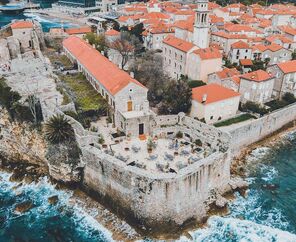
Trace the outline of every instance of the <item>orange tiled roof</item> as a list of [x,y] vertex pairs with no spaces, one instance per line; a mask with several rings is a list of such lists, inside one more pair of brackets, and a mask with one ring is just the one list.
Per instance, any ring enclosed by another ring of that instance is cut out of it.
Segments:
[[290,73],[296,72],[296,60],[292,60],[292,61],[285,62],[277,64],[278,66],[285,74]]
[[175,48],[180,50],[184,52],[187,52],[192,49],[195,45],[191,43],[178,38],[172,35],[169,35],[163,40],[163,44],[164,43]]
[[107,36],[119,36],[120,34],[120,32],[113,29],[111,29],[105,32],[106,37]]
[[16,22],[11,24],[11,28],[14,29],[30,28],[33,28],[33,23],[29,21],[18,21]]
[[134,79],[127,73],[119,68],[86,42],[83,40],[75,36],[71,36],[63,41],[63,46],[91,73],[113,96],[125,87],[130,83],[134,83],[139,86],[144,87],[141,83]]
[[210,84],[199,87],[193,88],[192,91],[192,99],[200,103],[202,103],[203,99],[205,95],[207,96],[206,100],[203,104],[208,104],[216,102],[235,97],[240,96],[240,94],[239,93],[225,87],[221,86],[217,84]]
[[284,32],[291,35],[296,35],[296,28],[292,28],[291,26],[280,26],[279,29]]
[[238,75],[241,73],[235,68],[225,68],[221,71],[216,73],[220,79],[223,79]]
[[91,32],[91,28],[87,26],[88,27],[73,28],[69,28],[65,29],[65,32],[70,35],[74,34],[78,34],[89,33]]
[[219,50],[215,48],[210,47],[208,48],[198,49],[192,52],[200,56],[200,58],[204,60],[209,59],[223,58],[222,57],[222,55]]
[[247,73],[245,74],[240,77],[251,81],[260,82],[266,81],[272,78],[273,76],[270,75],[270,74],[263,70],[258,70],[253,72]]
[[248,37],[244,34],[229,34],[222,31],[217,31],[219,32],[213,32],[212,35],[214,35],[228,39],[248,39]]
[[240,59],[239,61],[242,66],[252,66],[253,64],[252,60],[250,59]]
[[246,42],[239,40],[241,41],[238,41],[232,44],[231,47],[234,49],[251,49],[251,48]]

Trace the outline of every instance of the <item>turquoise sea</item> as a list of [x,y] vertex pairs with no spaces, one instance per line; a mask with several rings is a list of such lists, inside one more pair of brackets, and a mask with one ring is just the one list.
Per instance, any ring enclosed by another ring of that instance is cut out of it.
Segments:
[[[207,227],[189,232],[194,241],[203,242],[296,242],[296,134],[291,134],[285,137],[285,141],[282,146],[271,148],[257,148],[249,158],[250,162],[248,169],[250,186],[246,197],[236,194],[236,199],[230,203],[230,213],[225,216],[214,216],[209,219]],[[75,241],[79,242],[106,241],[112,241],[112,234],[89,215],[81,207],[69,204],[70,193],[58,190],[44,178],[36,184],[22,185],[9,181],[9,173],[0,173],[0,241],[24,241],[28,242],[41,241]],[[16,204],[30,199],[34,204],[34,208],[21,215],[15,214],[14,209]],[[58,195],[60,199],[57,205],[49,205],[47,198],[53,195]],[[178,241],[192,241],[185,237],[181,237]],[[154,241],[148,239],[144,241]]]
[[77,25],[63,21],[62,23],[59,19],[53,18],[45,17],[32,13],[9,14],[1,13],[0,11],[0,28],[10,23],[12,20],[17,19],[34,19],[38,21],[39,21],[42,26],[44,32],[48,32],[50,28],[55,28],[63,26],[64,28],[75,27]]

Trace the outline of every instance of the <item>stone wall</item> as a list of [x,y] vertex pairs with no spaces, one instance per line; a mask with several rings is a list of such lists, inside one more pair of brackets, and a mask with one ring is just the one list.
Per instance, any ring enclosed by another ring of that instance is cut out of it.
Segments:
[[230,178],[230,161],[228,147],[230,138],[228,134],[222,132],[217,129],[187,117],[182,115],[162,116],[158,116],[154,122],[155,128],[153,134],[158,135],[163,132],[175,133],[180,131],[191,135],[190,139],[199,138],[204,142],[213,148],[211,152],[207,157],[188,166],[180,170],[177,174],[173,173],[157,173],[126,164],[125,162],[121,161],[110,155],[105,154],[97,145],[91,146],[86,146],[82,148],[83,158],[85,165],[83,183],[86,189],[97,194],[107,200],[118,209],[128,215],[134,221],[141,223],[150,228],[157,228],[161,225],[165,228],[177,227],[190,220],[200,220],[205,216],[208,209],[206,202],[212,191],[223,193],[228,190]]
[[295,120],[296,118],[296,103],[289,106],[274,112],[261,118],[255,120],[245,125],[232,130],[229,132],[232,137],[231,142],[231,146],[234,153],[238,152],[240,148],[249,145],[258,141],[262,139],[283,127],[285,125]]

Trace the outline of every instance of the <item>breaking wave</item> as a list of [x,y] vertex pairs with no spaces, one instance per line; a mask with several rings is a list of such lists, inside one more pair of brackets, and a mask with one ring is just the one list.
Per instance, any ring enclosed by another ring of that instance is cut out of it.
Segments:
[[[0,226],[1,230],[0,237],[0,241],[60,241],[86,241],[100,241],[113,241],[111,233],[99,223],[79,205],[70,203],[71,192],[59,190],[57,190],[53,184],[49,183],[48,178],[42,178],[36,183],[26,184],[8,181],[11,174],[7,173],[0,173],[0,203],[1,207],[0,212]],[[32,209],[20,215],[15,213],[15,205],[26,201],[30,201],[34,204]],[[58,203],[52,206],[47,199],[52,196],[58,196]]]

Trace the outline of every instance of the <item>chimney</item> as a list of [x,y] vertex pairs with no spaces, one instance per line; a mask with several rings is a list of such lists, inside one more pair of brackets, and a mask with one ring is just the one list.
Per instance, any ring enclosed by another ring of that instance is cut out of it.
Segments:
[[86,42],[89,43],[89,41],[90,40],[86,39]]
[[207,94],[203,94],[202,101],[202,103],[205,103],[207,100]]
[[96,47],[94,43],[92,46],[95,50]]
[[101,51],[101,53],[104,57],[105,54],[104,51]]
[[130,72],[131,79],[132,78],[134,78],[134,72]]

